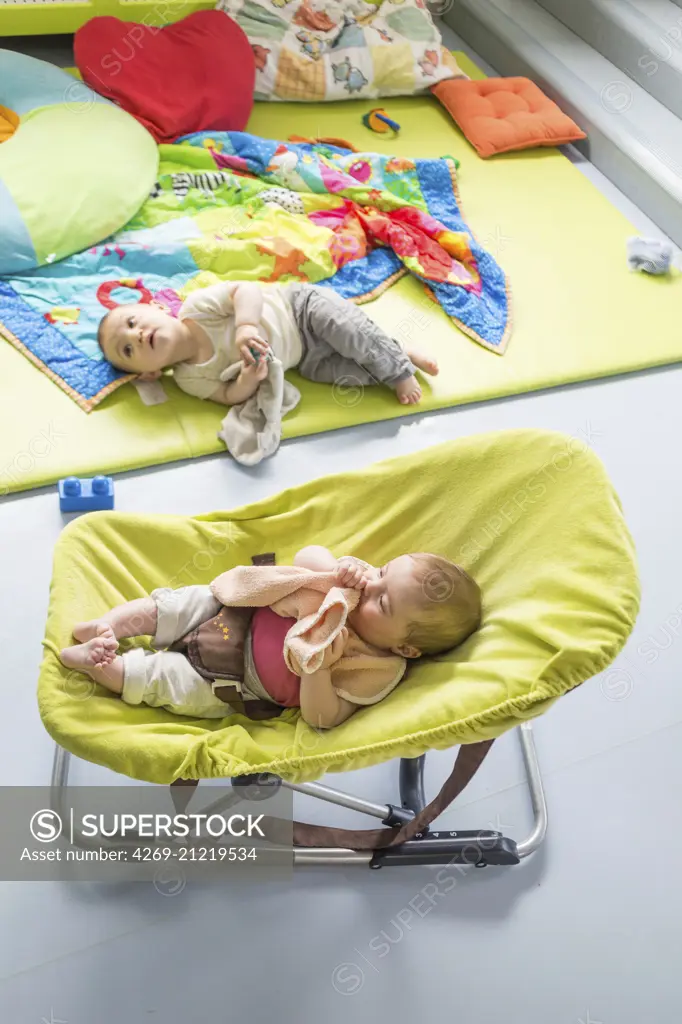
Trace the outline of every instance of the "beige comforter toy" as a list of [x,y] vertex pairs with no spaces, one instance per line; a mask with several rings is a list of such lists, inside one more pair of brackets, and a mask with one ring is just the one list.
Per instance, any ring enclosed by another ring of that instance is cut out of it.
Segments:
[[365,642],[347,623],[348,614],[355,609],[360,599],[360,591],[336,586],[334,572],[317,572],[297,566],[238,566],[218,576],[211,584],[212,593],[223,605],[237,607],[270,607],[280,616],[297,620],[287,633],[284,648],[285,663],[295,675],[314,674],[321,666],[325,652],[342,631],[346,630],[346,640],[341,658],[330,667],[332,682],[339,695],[357,704],[372,704],[382,699],[399,683],[405,672],[407,661],[401,656],[375,647]]

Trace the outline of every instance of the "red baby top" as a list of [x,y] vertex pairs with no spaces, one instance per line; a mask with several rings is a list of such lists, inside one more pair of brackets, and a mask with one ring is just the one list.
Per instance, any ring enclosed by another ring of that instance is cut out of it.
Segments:
[[255,610],[251,623],[251,635],[253,659],[257,674],[264,688],[275,702],[285,707],[300,707],[300,677],[291,672],[285,663],[283,651],[286,635],[297,619],[281,617],[269,607],[262,607]]

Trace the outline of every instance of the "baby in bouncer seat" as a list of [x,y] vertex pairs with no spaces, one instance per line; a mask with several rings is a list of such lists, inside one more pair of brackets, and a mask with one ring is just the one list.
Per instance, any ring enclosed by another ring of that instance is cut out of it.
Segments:
[[[220,575],[211,585],[156,589],[150,596],[118,606],[99,618],[75,625],[72,635],[79,643],[61,651],[62,665],[86,674],[131,705],[143,704],[198,718],[222,718],[238,710],[253,719],[275,717],[286,707],[300,707],[303,719],[314,728],[329,729],[348,719],[361,706],[377,703],[390,693],[404,676],[408,660],[439,653],[461,644],[481,624],[480,588],[463,569],[439,555],[421,553],[400,555],[378,569],[351,555],[336,559],[327,549],[313,544],[296,553],[293,566],[256,565],[236,567]],[[143,635],[153,635],[156,654],[137,647],[118,655],[118,640]]]

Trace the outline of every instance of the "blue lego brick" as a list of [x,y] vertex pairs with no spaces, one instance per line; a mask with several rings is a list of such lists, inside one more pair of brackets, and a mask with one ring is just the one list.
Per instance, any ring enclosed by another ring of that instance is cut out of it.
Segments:
[[59,480],[58,487],[60,507],[61,512],[72,512],[106,510],[114,509],[114,487],[112,478],[99,475],[92,478],[69,477]]

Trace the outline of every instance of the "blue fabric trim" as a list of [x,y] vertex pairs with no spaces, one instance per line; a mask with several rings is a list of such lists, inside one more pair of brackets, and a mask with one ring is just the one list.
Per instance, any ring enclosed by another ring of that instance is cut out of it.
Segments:
[[4,275],[24,272],[34,267],[37,262],[37,255],[26,225],[14,200],[6,185],[0,179],[0,274]]
[[66,384],[86,399],[94,398],[106,386],[125,375],[116,370],[105,360],[94,361],[83,355],[62,332],[50,324],[24,301],[6,281],[0,281],[0,321],[14,336],[20,340],[45,367],[62,378]]
[[[106,311],[97,298],[97,288],[106,281],[141,278],[152,295],[167,287],[176,290],[197,274],[199,269],[186,244],[170,242],[151,251],[145,246],[134,242],[110,243],[101,244],[52,265],[39,267],[27,273],[0,282],[0,321],[49,371],[62,379],[67,386],[87,400],[95,398],[107,385],[126,375],[115,369],[103,358],[96,341],[98,324]],[[56,307],[78,307],[78,323],[71,325],[52,325],[44,317]],[[115,302],[138,301],[138,289],[122,287],[111,295]]]
[[319,286],[329,287],[345,298],[355,298],[371,292],[403,267],[402,262],[392,250],[380,248],[372,251],[365,257],[346,264],[333,276],[325,280],[318,282]]
[[456,199],[449,167],[443,159],[420,159],[415,162],[420,185],[423,195],[427,201],[430,215],[448,227],[458,231],[465,231],[471,238],[471,233],[461,214]]
[[203,147],[206,140],[212,139],[222,143],[225,152],[252,160],[254,165],[254,170],[269,162],[279,146],[284,145],[290,150],[300,155],[307,154],[315,155],[319,150],[334,152],[345,156],[352,152],[349,148],[326,144],[282,142],[255,136],[247,132],[229,131],[202,131],[179,137],[174,144],[188,144]]
[[424,159],[416,162],[419,181],[431,215],[452,230],[466,233],[470,240],[470,248],[476,259],[482,282],[482,292],[479,296],[463,288],[436,282],[414,275],[425,282],[437,298],[444,311],[473,331],[491,347],[498,346],[502,343],[508,326],[509,310],[506,276],[494,259],[476,240],[463,217],[456,199],[449,168],[443,160]]
[[255,173],[261,172],[269,164],[271,159],[280,143],[275,140],[266,139],[244,132],[231,132],[221,131],[217,132],[203,131],[178,138],[174,144],[180,144],[184,143],[203,148],[206,140],[212,139],[223,144],[223,151],[228,155],[236,155],[247,161],[250,169]]

